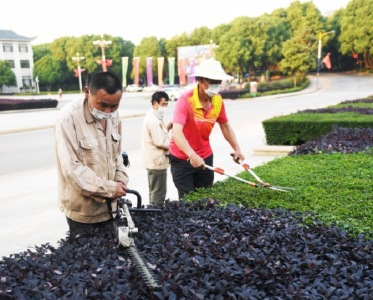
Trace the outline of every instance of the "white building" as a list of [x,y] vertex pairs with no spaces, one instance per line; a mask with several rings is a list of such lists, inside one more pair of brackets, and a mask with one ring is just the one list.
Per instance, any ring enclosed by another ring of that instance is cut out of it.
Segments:
[[33,53],[31,45],[31,41],[33,38],[26,37],[18,35],[12,31],[8,30],[0,30],[0,60],[7,61],[9,62],[16,77],[16,86],[12,87],[2,86],[2,92],[5,93],[20,92],[20,87],[29,87],[36,86],[32,79],[33,75]]

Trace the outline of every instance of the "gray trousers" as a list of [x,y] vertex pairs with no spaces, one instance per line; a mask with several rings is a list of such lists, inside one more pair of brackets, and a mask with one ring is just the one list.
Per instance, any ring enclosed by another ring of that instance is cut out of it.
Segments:
[[150,205],[158,205],[163,203],[165,199],[167,191],[167,169],[147,169],[148,176],[149,196],[149,201]]

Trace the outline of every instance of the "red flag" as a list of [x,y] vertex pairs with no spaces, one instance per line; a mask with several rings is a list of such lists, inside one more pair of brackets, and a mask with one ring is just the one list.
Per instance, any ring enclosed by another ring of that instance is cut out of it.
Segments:
[[[78,69],[74,69],[75,75],[77,78],[79,75],[79,70]],[[80,69],[80,73],[84,72],[86,70],[84,69]]]
[[112,65],[112,60],[110,59],[106,59],[106,66],[108,66],[108,67]]
[[353,57],[354,59],[358,59],[358,54],[353,51],[353,49],[351,49],[352,53],[353,53]]
[[331,67],[330,55],[332,54],[328,53],[323,59],[322,61],[328,69],[331,69],[332,65]]

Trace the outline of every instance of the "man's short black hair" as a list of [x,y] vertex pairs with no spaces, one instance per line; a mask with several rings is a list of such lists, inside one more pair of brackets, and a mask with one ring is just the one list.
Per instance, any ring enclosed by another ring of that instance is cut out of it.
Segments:
[[114,94],[118,92],[118,91],[122,91],[122,85],[118,77],[114,74],[110,72],[98,72],[93,75],[90,81],[89,86],[90,92],[95,95],[98,91],[98,90],[102,89],[109,94]]
[[160,103],[162,98],[165,98],[166,101],[169,101],[169,97],[167,93],[163,91],[157,91],[159,92],[155,92],[152,96],[151,100],[151,104],[153,105],[153,101],[155,101],[159,104]]

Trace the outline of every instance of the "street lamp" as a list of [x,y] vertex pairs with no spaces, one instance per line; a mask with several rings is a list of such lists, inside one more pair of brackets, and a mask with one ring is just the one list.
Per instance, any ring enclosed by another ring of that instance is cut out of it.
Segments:
[[107,47],[111,45],[112,43],[112,41],[107,41],[103,40],[103,35],[101,35],[101,40],[99,40],[93,41],[93,45],[98,46],[101,48],[102,54],[102,68],[105,73],[107,70],[106,66],[105,51],[105,47]]
[[317,70],[317,76],[316,91],[318,88],[318,84],[319,74],[321,59],[321,41],[323,37],[331,33],[335,33],[335,31],[333,30],[328,32],[322,33],[320,33],[319,38],[318,49],[318,53]]
[[81,76],[80,61],[84,60],[86,58],[84,57],[79,56],[79,52],[77,52],[76,55],[76,57],[72,57],[72,60],[76,61],[78,66],[78,70],[79,80],[80,93],[82,93],[82,85]]

